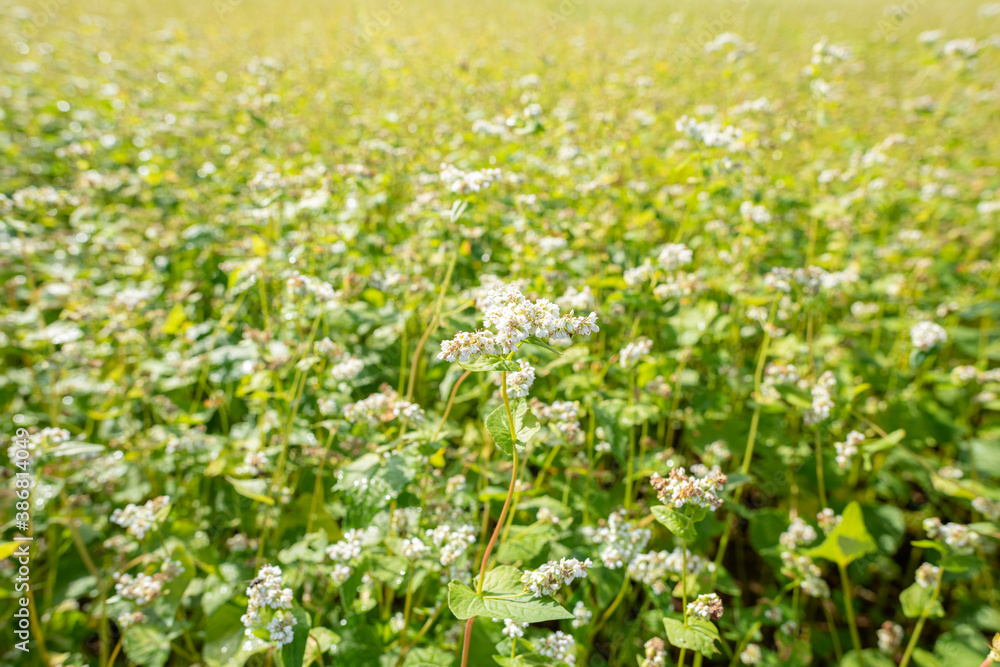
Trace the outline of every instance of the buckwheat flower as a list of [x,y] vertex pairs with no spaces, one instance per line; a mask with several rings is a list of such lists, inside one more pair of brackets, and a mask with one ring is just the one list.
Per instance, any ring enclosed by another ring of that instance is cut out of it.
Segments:
[[978,371],[974,366],[968,365],[964,365],[953,368],[951,372],[951,379],[952,383],[958,386],[964,386],[976,380],[978,375]]
[[[506,386],[509,399],[527,397],[535,379],[535,370],[529,363],[523,360],[518,360],[519,371],[507,372],[506,377]],[[496,379],[496,383],[500,384],[500,375]]]
[[864,435],[857,431],[851,430],[847,436],[845,442],[839,442],[835,443],[836,457],[836,462],[841,469],[845,469],[849,468],[853,459],[858,453],[859,450],[858,445],[865,440]]
[[655,594],[662,595],[669,590],[667,581],[670,576],[680,577],[686,560],[687,574],[700,574],[705,571],[714,572],[715,567],[713,563],[690,551],[678,547],[671,551],[652,551],[638,555],[627,565],[627,573],[629,577],[650,587]]
[[825,508],[817,514],[817,521],[824,534],[828,534],[842,521],[842,516],[836,514],[832,508]]
[[896,654],[900,649],[904,633],[902,626],[891,621],[885,621],[877,632],[878,644],[879,650],[891,656]]
[[574,618],[571,623],[572,628],[586,627],[592,619],[593,613],[583,601],[578,601],[574,607],[573,612]]
[[[248,602],[247,611],[241,618],[247,636],[252,636],[254,627],[263,624],[261,613],[266,610],[273,610],[280,613],[284,610],[291,610],[293,600],[291,588],[283,588],[282,571],[278,566],[262,565],[258,572],[258,576],[251,582],[246,591]],[[290,631],[290,626],[294,624],[294,618],[289,612],[288,616],[293,619],[290,623],[282,618],[275,623],[276,614],[272,620],[274,627],[267,625],[273,640],[277,634],[278,639],[285,640],[285,631]]]
[[653,344],[652,340],[645,338],[641,338],[633,342],[628,343],[619,353],[619,362],[621,367],[627,369],[633,367],[641,358],[652,350]]
[[575,641],[573,637],[560,631],[556,631],[545,638],[536,648],[538,654],[555,660],[564,662],[570,665],[575,665],[575,656],[573,653],[575,646]]
[[722,440],[716,440],[706,446],[704,453],[703,458],[708,459],[710,463],[720,463],[729,460],[732,456],[730,451],[727,446],[726,442]]
[[588,568],[592,567],[592,562],[589,558],[582,562],[574,558],[563,558],[558,561],[550,561],[544,564],[536,570],[529,570],[523,573],[520,580],[525,584],[526,589],[536,597],[541,597],[553,594],[576,579],[586,577]]
[[553,525],[558,525],[560,522],[560,518],[547,507],[541,507],[536,514],[536,520],[541,523],[545,523]]
[[687,505],[691,505],[716,511],[724,502],[718,495],[723,489],[728,478],[716,467],[711,470],[708,475],[699,478],[688,476],[683,466],[671,470],[667,478],[661,477],[658,473],[654,473],[650,479],[650,483],[656,491],[661,502],[676,509],[680,509]]
[[582,434],[579,418],[579,404],[574,401],[555,401],[551,404],[546,404],[532,397],[529,403],[530,409],[542,423],[554,426],[568,441],[572,442]]
[[623,278],[627,285],[634,286],[644,284],[650,280],[654,272],[655,268],[648,259],[643,264],[627,269],[623,272]]
[[718,620],[723,615],[723,607],[721,599],[714,593],[699,595],[696,600],[688,604],[687,609],[688,613],[700,618],[712,620]]
[[666,667],[668,663],[668,655],[665,643],[660,637],[655,637],[644,643],[645,658],[640,667]]
[[1000,503],[993,502],[981,496],[975,498],[971,503],[972,507],[991,521],[996,521],[1000,520]]
[[562,309],[570,311],[590,311],[594,306],[595,302],[595,298],[590,287],[585,285],[580,291],[571,285],[563,295],[556,300],[557,305]]
[[743,201],[740,206],[740,213],[744,220],[758,224],[763,225],[769,224],[772,220],[771,213],[762,205],[754,203],[750,201]]
[[791,521],[789,528],[779,536],[779,544],[786,549],[792,550],[801,545],[806,545],[811,543],[817,539],[817,534],[814,528],[799,517],[794,517]]
[[115,587],[116,593],[124,599],[132,601],[138,606],[145,606],[165,592],[164,588],[167,581],[167,577],[159,574],[155,575],[150,575],[143,573],[135,575],[124,574],[118,577]]
[[[502,634],[511,638],[520,638],[524,637],[524,630],[530,625],[526,622],[518,622],[508,619],[502,619],[504,626]],[[493,622],[500,622],[501,619],[493,618]]]
[[269,633],[270,640],[276,644],[276,646],[281,647],[292,642],[294,634],[293,628],[297,624],[297,620],[290,611],[282,610],[274,614],[267,626]]
[[611,443],[606,441],[602,441],[595,444],[595,453],[600,454],[606,454],[611,452],[612,448]]
[[430,551],[430,547],[426,546],[419,538],[408,538],[403,540],[401,552],[404,557],[413,560],[418,559]]
[[671,243],[666,245],[660,252],[657,258],[660,267],[667,271],[672,271],[691,263],[693,258],[693,252],[684,244],[675,244]]
[[148,618],[140,611],[134,611],[132,612],[124,612],[119,615],[117,619],[117,623],[120,629],[124,631],[131,627],[144,623]]
[[475,527],[467,525],[454,528],[444,523],[435,528],[426,530],[426,535],[439,551],[439,560],[442,566],[449,567],[455,563],[468,549],[472,545],[476,542],[477,534]]
[[375,393],[360,401],[346,405],[343,412],[345,419],[353,423],[366,423],[373,426],[401,419],[417,423],[422,422],[424,418],[424,411],[416,404],[400,399],[397,393],[387,385],[383,385],[380,392]]
[[932,517],[923,521],[923,527],[931,539],[941,539],[949,546],[960,552],[971,552],[980,540],[980,536],[966,525],[955,523],[942,524],[940,518]]
[[598,527],[588,526],[583,527],[582,531],[587,540],[596,545],[600,545],[598,556],[606,568],[613,569],[619,569],[631,562],[644,550],[652,535],[651,530],[637,526],[626,520],[624,512],[620,510],[611,513],[606,521],[602,521]]
[[746,665],[751,665],[759,663],[762,658],[762,651],[759,645],[755,643],[749,643],[740,654],[740,661]]
[[338,382],[351,380],[357,377],[364,369],[364,363],[355,357],[351,356],[333,366],[330,370],[331,377]]
[[926,562],[916,570],[915,577],[916,583],[923,588],[931,588],[935,586],[937,577],[939,572],[939,567]]
[[945,343],[948,339],[947,333],[944,328],[934,322],[926,321],[922,321],[912,326],[910,332],[912,344],[918,349],[923,351],[927,351],[941,344]]
[[447,480],[446,487],[446,492],[449,496],[465,489],[467,481],[466,476],[459,474],[451,477]]
[[779,623],[783,620],[783,613],[780,607],[771,607],[764,611],[764,615],[770,622]]
[[831,396],[831,391],[837,384],[831,371],[825,371],[817,380],[811,391],[812,401],[811,408],[804,413],[804,422],[808,425],[815,425],[829,418],[832,410],[835,405]]
[[339,563],[334,565],[330,575],[331,580],[338,586],[344,583],[353,574],[354,570],[349,566]]
[[112,513],[111,522],[126,528],[128,533],[140,540],[157,524],[157,514],[170,503],[170,496],[161,496],[146,502],[142,507],[130,503],[124,509],[117,509]]
[[353,560],[359,558],[362,552],[362,546],[367,534],[366,531],[358,529],[352,529],[345,532],[341,540],[330,545],[326,548],[326,553],[331,560],[338,563],[348,563]]
[[478,192],[490,186],[501,179],[502,171],[494,168],[465,172],[451,165],[442,163],[440,170],[440,181],[454,194],[464,194],[470,192]]

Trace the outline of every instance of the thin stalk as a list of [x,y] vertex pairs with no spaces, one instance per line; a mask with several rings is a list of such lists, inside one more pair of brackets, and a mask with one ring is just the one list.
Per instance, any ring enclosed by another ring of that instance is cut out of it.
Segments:
[[822,445],[818,426],[815,430],[815,446],[816,468],[819,498],[822,508],[828,507],[825,489],[825,484],[822,454]]
[[906,648],[899,667],[907,667],[913,652],[915,649],[927,618],[930,609],[933,607],[939,596],[943,576],[944,568],[939,566],[932,598],[930,604],[926,605],[919,618]]
[[840,572],[845,600],[845,608],[848,620],[852,641],[857,657],[859,667],[864,667],[864,661],[862,653],[862,649],[853,608],[853,602],[851,590],[851,584],[848,575],[847,568],[843,565],[838,563]]
[[[516,430],[506,388],[506,372],[502,372],[500,386],[507,416],[512,445],[512,467],[510,483],[503,507],[491,537],[483,554],[477,586],[477,595],[482,595],[490,556],[504,525],[504,521],[512,503],[518,475],[518,455],[516,443]],[[475,616],[466,621],[461,667],[467,667],[471,642],[471,634]]]
[[406,400],[412,400],[420,358],[424,347],[429,337],[439,324],[444,299],[450,285],[451,279],[459,254],[460,246],[456,245],[444,279],[432,319],[423,333],[414,351],[406,393]]

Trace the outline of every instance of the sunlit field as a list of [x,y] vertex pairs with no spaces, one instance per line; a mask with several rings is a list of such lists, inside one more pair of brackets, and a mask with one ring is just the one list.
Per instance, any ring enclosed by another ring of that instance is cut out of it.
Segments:
[[102,667],[637,667],[986,667],[1000,655],[1000,3],[732,0],[673,3],[591,0],[490,3],[419,0],[283,3],[249,0],[155,3],[52,0],[25,6],[0,5],[0,374],[0,665]]

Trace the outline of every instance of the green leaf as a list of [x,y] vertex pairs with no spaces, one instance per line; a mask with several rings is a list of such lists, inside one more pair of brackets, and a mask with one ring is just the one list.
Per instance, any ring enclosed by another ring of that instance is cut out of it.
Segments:
[[651,512],[656,519],[676,536],[686,541],[693,541],[697,536],[697,532],[694,527],[693,523],[693,518],[681,512],[664,505],[660,505],[651,507]]
[[664,624],[669,643],[675,647],[694,651],[706,657],[710,657],[714,654],[719,652],[714,644],[719,638],[718,629],[711,621],[699,618],[689,619],[686,627],[683,622],[670,618],[664,618]]
[[538,337],[530,336],[524,341],[537,346],[552,352],[558,355],[562,355],[562,352],[551,345],[546,341]]
[[925,588],[915,583],[902,592],[900,597],[903,613],[909,618],[917,618],[923,615],[935,618],[944,617],[944,609],[939,601],[933,599],[934,587]]
[[331,646],[338,644],[341,640],[341,636],[326,627],[316,627],[309,630],[309,640],[306,646],[306,656],[304,662],[306,667],[314,663],[322,663],[324,654],[328,652]]
[[498,448],[508,456],[513,456],[513,440],[510,433],[510,421],[507,416],[507,410],[505,405],[500,405],[487,417],[486,422],[487,430],[490,434]]
[[[514,427],[517,443],[522,447],[527,445],[541,427],[536,417],[530,411],[526,401],[518,400],[513,403],[511,410],[514,422]],[[513,447],[510,432],[510,426],[505,405],[500,405],[486,418],[486,427],[497,446],[508,456],[513,456]]]
[[293,616],[297,621],[294,627],[292,641],[281,648],[282,660],[284,667],[303,667],[304,658],[311,624],[309,616],[298,604],[294,604],[291,611]]
[[877,545],[865,526],[861,505],[855,501],[849,504],[843,513],[841,523],[829,534],[821,545],[810,550],[810,555],[832,561],[841,566],[845,566],[862,556],[877,550]]
[[253,479],[247,480],[226,476],[226,480],[230,482],[239,494],[256,501],[270,505],[274,505],[274,499],[267,495],[267,481],[263,479]]
[[514,657],[497,655],[493,656],[494,661],[503,667],[552,667],[554,659],[541,656],[535,653],[520,655]]
[[518,371],[520,367],[516,361],[494,356],[482,356],[477,359],[466,362],[458,362],[458,365],[464,369],[476,372],[493,371]]
[[509,619],[518,622],[536,623],[545,621],[567,619],[573,618],[573,614],[548,597],[536,598],[526,593],[520,579],[521,573],[517,568],[501,565],[487,573],[482,595],[477,595],[473,589],[457,580],[449,583],[448,594],[449,607],[458,619],[464,620],[476,616],[480,617]]
[[171,652],[171,638],[164,634],[158,629],[150,625],[136,625],[126,631],[123,638],[123,648],[130,661],[145,667],[162,667],[166,662]]

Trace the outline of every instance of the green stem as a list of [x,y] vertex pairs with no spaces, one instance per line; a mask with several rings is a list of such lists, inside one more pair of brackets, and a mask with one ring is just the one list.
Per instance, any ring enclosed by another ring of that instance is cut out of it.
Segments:
[[915,649],[927,618],[929,611],[935,604],[939,596],[943,576],[944,568],[939,567],[931,600],[925,607],[918,620],[908,643],[899,667],[907,667],[913,652]]
[[844,565],[838,563],[838,567],[840,571],[845,602],[845,608],[854,649],[857,654],[857,659],[859,667],[864,667],[861,643],[854,614],[850,580],[849,579],[847,569]]

